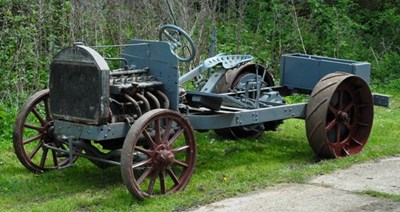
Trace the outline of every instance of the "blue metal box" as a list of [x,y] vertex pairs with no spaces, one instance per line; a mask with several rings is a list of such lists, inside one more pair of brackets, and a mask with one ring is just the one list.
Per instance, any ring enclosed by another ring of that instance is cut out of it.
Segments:
[[366,62],[361,62],[318,56],[295,53],[293,54],[288,54],[282,55],[281,59],[280,80],[280,85],[285,86],[291,89],[299,89],[312,91],[315,86],[320,79],[326,75],[330,73],[339,71],[349,73],[360,76],[362,78],[369,84],[370,80],[370,71],[371,67],[370,63]]

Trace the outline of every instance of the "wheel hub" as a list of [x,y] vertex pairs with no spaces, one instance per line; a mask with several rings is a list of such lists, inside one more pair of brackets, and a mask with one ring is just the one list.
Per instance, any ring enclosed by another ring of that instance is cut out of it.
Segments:
[[155,159],[158,164],[169,165],[170,165],[175,161],[175,157],[172,151],[170,151],[165,145],[161,145],[157,148],[156,152],[156,156]]
[[52,122],[45,123],[47,124],[43,127],[43,132],[42,141],[47,144],[49,143],[53,143],[55,141],[54,122],[50,121]]
[[349,115],[348,113],[343,111],[339,111],[337,119],[339,122],[347,122],[349,119]]
[[175,159],[174,154],[170,151],[165,149],[161,151],[160,150],[159,156],[160,154],[160,160],[158,160],[162,163],[167,164],[171,164],[173,163]]

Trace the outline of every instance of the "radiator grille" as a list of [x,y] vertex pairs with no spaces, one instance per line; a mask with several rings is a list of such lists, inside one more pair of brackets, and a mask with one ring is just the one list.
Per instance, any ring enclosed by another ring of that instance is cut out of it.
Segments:
[[108,91],[109,87],[108,82],[108,71],[102,71],[98,69],[95,63],[86,62],[54,61],[51,66],[50,83],[50,111],[55,119],[59,119],[97,125],[105,123],[107,119],[108,111]]

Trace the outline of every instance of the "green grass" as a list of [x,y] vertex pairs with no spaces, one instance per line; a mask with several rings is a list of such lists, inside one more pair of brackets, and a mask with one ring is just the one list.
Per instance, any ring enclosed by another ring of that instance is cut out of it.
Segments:
[[[312,176],[328,173],[336,169],[348,167],[353,164],[384,157],[400,153],[399,133],[400,105],[400,97],[395,95],[391,101],[391,109],[375,107],[375,114],[373,130],[368,142],[362,153],[355,156],[332,160],[319,160],[312,151],[307,142],[303,120],[287,120],[280,126],[276,132],[266,132],[259,139],[234,141],[220,139],[213,132],[197,133],[198,153],[196,168],[191,181],[184,191],[161,197],[140,201],[131,196],[123,184],[119,167],[114,167],[103,170],[98,168],[85,159],[79,159],[74,167],[37,175],[30,172],[21,165],[14,154],[11,141],[12,124],[16,112],[12,109],[0,109],[7,112],[2,118],[3,124],[3,133],[0,138],[0,211],[36,211],[51,210],[74,211],[90,211],[94,210],[111,211],[166,211],[181,210],[198,205],[209,203],[229,197],[283,183],[303,183]],[[376,195],[393,199],[399,198],[372,192]],[[382,93],[388,92],[394,94],[396,90],[383,90],[375,89]]]
[[383,198],[388,199],[390,199],[397,202],[400,202],[400,195],[384,193],[385,192],[380,192],[371,190],[367,190],[367,191],[358,192],[361,194],[365,194],[370,196]]

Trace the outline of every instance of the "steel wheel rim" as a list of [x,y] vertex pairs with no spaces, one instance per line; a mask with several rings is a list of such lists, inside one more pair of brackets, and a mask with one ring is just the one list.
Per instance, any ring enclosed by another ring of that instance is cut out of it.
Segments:
[[326,116],[325,125],[326,140],[331,150],[336,157],[342,157],[359,153],[363,148],[367,141],[372,127],[373,115],[373,107],[372,98],[368,86],[359,78],[350,77],[340,83],[333,93],[328,105]]
[[56,142],[53,130],[54,125],[52,117],[49,110],[49,90],[42,90],[30,97],[24,105],[18,115],[15,124],[13,134],[13,142],[15,153],[22,164],[28,169],[34,172],[42,172],[59,168],[69,163],[69,157],[65,154],[45,147],[44,144],[65,149],[67,149],[67,147]]
[[[188,121],[179,114],[170,110],[160,109],[156,109],[145,114],[136,121],[129,132],[125,141],[121,161],[122,176],[129,191],[138,198],[142,199],[151,197],[164,195],[184,189],[189,181],[194,170],[196,152],[195,139],[193,131]],[[176,125],[178,130],[174,131],[170,130]]]
[[343,157],[359,153],[363,148],[366,143],[372,128],[373,116],[373,106],[372,95],[368,85],[362,78],[351,74],[340,72],[336,72],[327,75],[320,80],[313,89],[306,110],[306,119],[305,119],[307,138],[310,145],[316,154],[321,157],[328,158],[334,158]]

